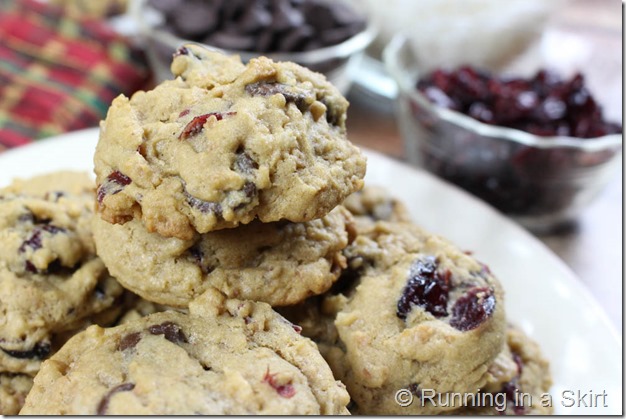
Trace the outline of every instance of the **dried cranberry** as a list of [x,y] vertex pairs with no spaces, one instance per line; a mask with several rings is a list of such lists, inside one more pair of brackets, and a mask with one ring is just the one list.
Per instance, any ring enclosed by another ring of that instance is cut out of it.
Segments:
[[132,182],[131,178],[116,170],[109,174],[103,183],[98,187],[97,194],[97,202],[101,203],[106,195],[113,195],[118,193],[123,190],[123,188]]
[[568,81],[560,79],[556,74],[545,70],[540,71],[533,77],[529,79],[499,77],[469,66],[463,66],[455,70],[438,69],[422,78],[417,84],[417,88],[432,102],[439,106],[459,111],[485,123],[519,129],[540,136],[552,136],[563,135],[584,138],[592,138],[623,131],[621,125],[604,122],[601,108],[591,96],[584,84],[584,76],[578,72]]
[[457,299],[452,308],[452,316],[450,321],[450,325],[461,331],[468,331],[478,327],[492,315],[495,309],[496,303],[495,297],[491,289],[486,287],[474,287]]
[[27,247],[29,247],[34,250],[40,249],[42,246],[42,238],[41,236],[43,231],[47,232],[53,235],[67,231],[66,229],[50,224],[44,224],[39,226],[38,226],[33,230],[31,234],[20,246],[18,250],[21,253],[25,252]]
[[290,398],[294,396],[296,392],[295,388],[291,383],[281,384],[277,383],[275,377],[276,374],[270,374],[268,366],[264,377],[262,381],[268,383],[271,387],[275,389],[278,394],[282,397],[286,398]]
[[203,130],[204,126],[207,121],[211,116],[215,117],[217,121],[221,120],[226,116],[230,116],[235,114],[235,112],[227,112],[225,113],[215,112],[205,114],[194,117],[191,121],[187,123],[183,130],[180,134],[178,138],[181,139],[186,139],[197,134]]
[[420,306],[436,317],[442,317],[447,315],[447,307],[450,288],[449,270],[442,274],[438,272],[436,259],[433,257],[428,257],[416,261],[411,267],[409,274],[409,279],[397,304],[397,316],[405,320],[414,305]]

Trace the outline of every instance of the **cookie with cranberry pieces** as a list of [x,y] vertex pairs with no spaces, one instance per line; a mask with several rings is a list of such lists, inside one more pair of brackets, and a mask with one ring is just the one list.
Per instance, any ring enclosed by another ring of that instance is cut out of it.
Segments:
[[299,335],[295,327],[264,303],[227,299],[215,291],[209,291],[190,305],[189,314],[172,311],[157,313],[108,329],[93,326],[72,339],[42,367],[27,398],[21,414],[120,414],[124,415],[147,414],[205,415],[222,414],[248,415],[253,414],[346,414],[349,397],[344,386],[336,380],[312,341]]
[[175,79],[166,81],[147,92],[137,92],[130,99],[121,96],[114,100],[102,125],[94,159],[98,190],[97,195],[98,211],[103,219],[111,223],[123,223],[133,219],[141,220],[149,232],[190,241],[196,232],[203,233],[249,223],[256,218],[265,223],[278,221],[305,222],[322,217],[362,186],[367,160],[347,139],[345,123],[348,101],[321,75],[290,62],[276,62],[264,57],[255,58],[245,65],[237,58],[210,51],[196,45],[185,45],[177,51],[171,66]]
[[[541,396],[548,394],[552,385],[552,379],[549,362],[544,356],[538,343],[530,337],[517,325],[509,324],[507,331],[507,341],[503,350],[489,369],[489,378],[487,384],[480,391],[484,393],[489,393],[492,397],[479,397],[475,403],[471,403],[452,413],[462,415],[551,415],[554,411],[551,401],[547,403]],[[491,399],[499,402],[489,403]],[[483,399],[487,401],[483,403]]]
[[283,221],[268,223],[254,222],[231,229],[227,229],[201,234],[196,233],[190,241],[166,237],[148,231],[139,220],[132,220],[122,225],[112,224],[95,217],[94,226],[94,237],[99,255],[110,271],[124,286],[147,300],[166,305],[184,308],[193,299],[209,288],[217,289],[230,297],[266,302],[273,306],[295,304],[310,296],[320,294],[330,288],[346,265],[342,250],[350,243],[352,216],[340,205],[322,218],[302,223]]
[[[354,403],[354,412],[361,414],[432,414],[443,413],[459,406],[441,407],[428,402],[418,403],[422,390],[440,394],[453,392],[474,393],[487,383],[489,368],[503,348],[506,331],[503,291],[499,282],[486,266],[444,239],[426,233],[420,228],[407,223],[378,222],[372,222],[368,229],[361,229],[355,241],[344,251],[349,265],[333,290],[323,296],[317,312],[323,314],[322,320],[334,317],[335,334],[325,328],[323,332],[309,327],[303,329],[303,334],[313,333],[336,377],[345,383]],[[413,393],[415,402],[408,406],[400,406],[394,397],[400,389]],[[330,336],[334,341],[325,341]]]
[[0,372],[35,374],[41,364],[55,349],[57,337],[83,326],[87,320],[111,309],[124,290],[109,274],[103,263],[96,255],[91,230],[91,222],[93,217],[94,183],[86,173],[49,173],[31,179],[19,180],[0,190],[0,313]]

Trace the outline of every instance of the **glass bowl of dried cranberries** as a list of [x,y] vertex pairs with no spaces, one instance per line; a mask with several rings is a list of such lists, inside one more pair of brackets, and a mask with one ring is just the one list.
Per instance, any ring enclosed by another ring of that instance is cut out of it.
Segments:
[[218,0],[140,0],[134,14],[145,39],[148,56],[159,81],[170,78],[169,68],[173,53],[184,43],[195,42],[209,48],[240,56],[244,62],[256,56],[263,55],[278,61],[292,61],[325,75],[345,95],[351,84],[351,74],[358,66],[366,48],[375,38],[377,31],[371,19],[346,0],[276,0],[272,1]]
[[396,36],[383,51],[386,69],[398,84],[396,115],[405,146],[407,160],[472,193],[535,233],[551,232],[574,221],[581,210],[595,198],[619,169],[622,151],[622,125],[604,121],[601,109],[585,86],[581,73],[565,80],[549,70],[540,70],[533,76],[524,78],[513,75],[498,75],[468,66],[451,69],[439,69],[420,75],[417,61],[408,40],[402,36]]

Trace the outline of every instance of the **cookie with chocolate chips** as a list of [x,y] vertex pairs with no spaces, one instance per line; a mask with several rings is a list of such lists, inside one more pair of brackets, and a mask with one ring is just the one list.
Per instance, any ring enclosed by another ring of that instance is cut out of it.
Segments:
[[116,327],[105,329],[93,326],[73,338],[42,367],[26,400],[22,414],[93,414],[104,415],[169,414],[186,415],[239,414],[346,414],[349,397],[344,386],[335,379],[313,342],[299,335],[293,325],[275,312],[266,304],[225,298],[215,291],[209,291],[190,305],[190,314],[169,311],[153,314]]
[[[396,392],[403,389],[412,392],[417,401],[421,391],[474,393],[488,382],[488,370],[503,348],[506,328],[502,287],[486,266],[448,242],[409,223],[371,221],[359,225],[357,238],[343,251],[348,261],[348,267],[333,288],[322,296],[304,303],[306,311],[284,310],[286,317],[303,327],[302,334],[315,339],[336,377],[346,384],[354,404],[352,412],[366,415],[385,414],[440,414],[455,408],[435,406],[429,402],[400,406],[395,399]],[[306,319],[311,314],[314,320]]]
[[183,308],[193,299],[209,288],[217,289],[231,297],[266,302],[274,306],[294,304],[312,295],[320,294],[330,288],[346,264],[342,251],[351,241],[352,216],[340,205],[322,218],[302,223],[282,221],[271,223],[254,222],[234,228],[196,235],[190,240],[164,237],[156,233],[151,233],[136,219],[121,225],[113,225],[94,216],[94,236],[98,253],[112,274],[127,288],[150,301]]
[[[518,326],[509,323],[507,330],[507,337],[505,346],[489,369],[489,376],[487,384],[480,391],[493,397],[478,397],[476,402],[470,402],[467,406],[452,412],[457,415],[549,415],[554,413],[552,403],[542,403],[542,395],[548,393],[552,384],[552,379],[549,362],[543,354],[539,345]],[[482,400],[497,400],[499,403],[483,403]]]
[[249,223],[256,218],[265,223],[278,221],[305,222],[322,217],[363,185],[366,163],[365,157],[347,140],[345,123],[348,101],[321,75],[289,62],[276,62],[264,57],[255,58],[245,65],[236,57],[230,57],[193,45],[185,45],[178,50],[171,66],[175,79],[164,82],[151,91],[135,93],[130,99],[121,96],[114,100],[102,125],[94,160],[97,184],[97,207],[101,217],[109,223],[123,223],[133,219],[140,220],[149,232],[190,241],[196,233],[204,233]]
[[85,173],[51,173],[30,179],[18,181],[0,191],[0,314],[0,372],[35,374],[41,362],[55,350],[55,337],[83,326],[86,319],[109,310],[124,290],[108,273],[102,261],[96,256],[91,231],[91,221],[93,217],[94,183]]

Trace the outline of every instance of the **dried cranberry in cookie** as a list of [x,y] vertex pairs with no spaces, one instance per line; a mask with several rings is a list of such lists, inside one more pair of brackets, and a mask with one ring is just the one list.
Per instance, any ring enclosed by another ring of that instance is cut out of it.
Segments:
[[489,369],[489,378],[487,383],[480,391],[484,393],[501,394],[500,400],[506,400],[505,404],[492,405],[478,404],[467,406],[452,413],[460,415],[544,415],[553,414],[553,406],[542,403],[542,395],[548,393],[552,384],[552,380],[549,362],[542,353],[539,345],[522,331],[518,326],[509,324],[507,328],[507,339],[503,349]]
[[111,224],[96,217],[94,224],[94,239],[100,256],[109,270],[125,287],[150,301],[177,307],[186,307],[191,300],[209,288],[215,288],[232,298],[240,298],[266,302],[273,306],[295,304],[310,296],[323,293],[331,287],[346,266],[346,259],[342,253],[351,240],[352,215],[340,205],[322,218],[302,223],[282,221],[270,223],[253,222],[233,229],[227,229],[196,235],[190,241],[164,237],[157,233],[149,233],[139,220],[133,220],[121,225]]
[[237,57],[230,57],[192,45],[186,45],[177,50],[171,68],[176,79],[163,82],[151,91],[135,93],[130,99],[121,96],[114,100],[102,125],[94,160],[98,189],[97,210],[106,222],[123,223],[136,218],[150,231],[168,237],[190,240],[195,234],[235,227],[257,219],[265,223],[278,221],[305,222],[322,217],[363,185],[366,162],[360,151],[347,140],[345,123],[348,101],[321,75],[289,62],[276,62],[264,57],[253,59],[245,66]]
[[0,371],[34,375],[42,362],[52,354],[63,340],[75,330],[85,326],[92,319],[112,309],[123,289],[108,273],[102,262],[96,255],[91,230],[91,222],[93,218],[94,184],[87,173],[59,172],[17,181],[0,191],[0,299]]
[[393,399],[398,390],[411,388],[416,400],[424,390],[439,393],[455,392],[474,393],[489,380],[488,370],[502,349],[506,330],[503,295],[500,284],[484,265],[446,241],[409,224],[378,221],[360,225],[359,234],[344,252],[348,260],[349,269],[357,273],[352,284],[334,295],[326,293],[317,307],[322,320],[334,317],[335,332],[320,332],[304,326],[302,334],[316,333],[315,338],[338,379],[345,383],[355,405],[355,412],[362,414],[439,414],[459,406],[437,407],[428,402],[402,407]]
[[126,415],[147,414],[204,415],[227,414],[241,415],[262,414],[346,414],[349,397],[343,385],[335,379],[313,342],[299,335],[292,325],[265,304],[226,298],[214,291],[210,291],[189,305],[189,314],[172,311],[151,314],[116,327],[104,329],[94,325],[73,338],[42,367],[26,400],[22,414],[97,414]]

